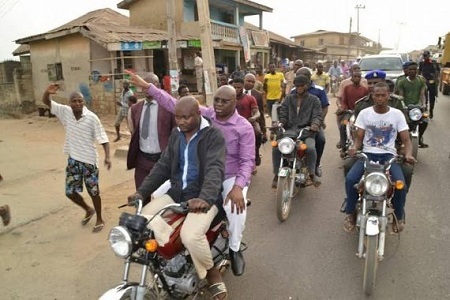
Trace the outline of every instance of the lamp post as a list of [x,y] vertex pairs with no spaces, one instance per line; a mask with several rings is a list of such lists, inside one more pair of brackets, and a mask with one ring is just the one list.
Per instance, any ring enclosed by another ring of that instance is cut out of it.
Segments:
[[357,4],[355,7],[355,8],[357,11],[357,38],[356,42],[357,46],[357,56],[360,56],[359,49],[359,40],[360,42],[359,35],[360,35],[359,28],[359,13],[360,9],[365,9],[365,5]]

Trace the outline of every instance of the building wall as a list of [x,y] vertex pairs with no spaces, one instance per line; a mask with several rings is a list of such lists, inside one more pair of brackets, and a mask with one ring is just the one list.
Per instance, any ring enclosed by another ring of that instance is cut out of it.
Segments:
[[145,1],[138,1],[133,4],[129,9],[130,21],[130,26],[143,26],[148,27],[159,30],[167,30],[166,5],[166,0],[147,0]]

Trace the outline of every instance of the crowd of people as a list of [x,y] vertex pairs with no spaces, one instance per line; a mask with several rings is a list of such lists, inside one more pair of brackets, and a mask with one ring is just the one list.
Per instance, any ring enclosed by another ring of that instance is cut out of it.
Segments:
[[[223,209],[229,222],[229,250],[233,273],[238,277],[244,273],[245,261],[240,247],[245,226],[249,201],[247,194],[252,178],[261,162],[260,148],[268,139],[266,119],[271,118],[272,126],[282,126],[286,129],[310,126],[311,134],[307,139],[307,166],[310,177],[305,185],[319,187],[322,174],[322,157],[325,146],[326,117],[330,105],[329,96],[332,76],[341,78],[336,96],[336,122],[340,135],[338,147],[352,158],[357,150],[367,153],[371,159],[383,162],[397,154],[396,137],[401,140],[407,165],[394,165],[390,171],[394,179],[405,181],[409,188],[413,169],[406,166],[414,163],[404,106],[410,104],[428,105],[432,119],[437,97],[435,83],[439,71],[424,53],[424,62],[404,62],[405,76],[397,80],[395,94],[391,94],[385,81],[386,73],[380,70],[372,70],[363,77],[357,62],[348,68],[344,61],[335,61],[325,72],[323,62],[318,62],[311,69],[301,60],[295,60],[290,69],[280,72],[274,63],[269,63],[265,73],[260,65],[250,72],[238,68],[229,76],[222,74],[218,78],[219,86],[213,97],[213,106],[201,106],[186,85],[179,85],[177,98],[161,89],[159,78],[151,72],[142,77],[128,71],[129,80],[123,80],[123,91],[116,103],[120,106],[115,125],[117,135],[115,141],[120,140],[120,123],[126,118],[131,137],[127,159],[127,169],[133,169],[136,192],[129,196],[129,201],[139,197],[144,200],[144,213],[150,215],[168,203],[188,201],[190,210],[181,232],[182,242],[189,251],[200,278],[206,278],[215,291],[216,299],[222,299],[227,293],[220,273],[215,269],[205,234],[214,217]],[[69,98],[69,105],[60,104],[50,99],[59,89],[58,84],[50,84],[44,93],[43,100],[62,123],[66,131],[64,150],[68,157],[65,190],[66,197],[86,211],[80,223],[85,226],[95,214],[97,218],[93,231],[98,233],[104,226],[99,188],[98,154],[94,144],[102,144],[105,153],[104,164],[110,169],[109,140],[98,117],[86,107],[81,93],[73,92]],[[344,163],[346,200],[340,210],[346,213],[343,228],[350,233],[355,230],[355,207],[358,194],[354,187],[363,172],[362,162],[351,159]],[[340,113],[349,110],[355,113],[355,142],[346,149],[346,134]],[[404,228],[404,209],[408,188],[396,194],[393,201],[397,222],[396,233]],[[281,152],[275,146],[272,151],[273,180],[272,189],[276,187]],[[2,206],[0,212],[4,225],[9,223],[9,206]],[[143,89],[145,99],[137,99],[131,90],[130,85]],[[94,207],[87,204],[81,195],[84,183]],[[420,129],[420,147],[425,148],[424,133],[428,123],[424,122]],[[200,52],[196,58],[198,66],[202,64]]]

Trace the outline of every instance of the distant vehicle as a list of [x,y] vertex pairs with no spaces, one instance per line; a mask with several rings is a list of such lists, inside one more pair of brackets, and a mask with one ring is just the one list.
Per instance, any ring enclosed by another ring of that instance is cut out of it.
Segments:
[[389,85],[392,93],[393,92],[396,80],[400,76],[404,74],[403,69],[403,62],[400,56],[398,55],[378,54],[380,55],[371,55],[362,57],[359,63],[363,77],[369,71],[378,69],[386,72],[386,81]]
[[393,50],[383,50],[378,54],[383,55],[399,55],[401,58],[403,62],[410,61],[410,58],[408,53],[406,52],[400,52]]

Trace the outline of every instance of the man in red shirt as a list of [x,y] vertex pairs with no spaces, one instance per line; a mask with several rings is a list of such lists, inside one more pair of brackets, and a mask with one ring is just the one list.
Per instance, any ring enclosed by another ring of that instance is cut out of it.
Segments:
[[340,141],[341,147],[341,153],[345,153],[346,149],[344,149],[345,145],[346,137],[346,125],[342,121],[344,114],[339,114],[344,111],[349,110],[354,111],[355,107],[355,103],[360,99],[369,94],[369,90],[367,86],[361,84],[361,77],[362,79],[361,71],[356,70],[352,72],[351,78],[352,84],[346,85],[343,89],[341,96],[340,101],[338,101],[338,106],[337,113],[339,120]]

